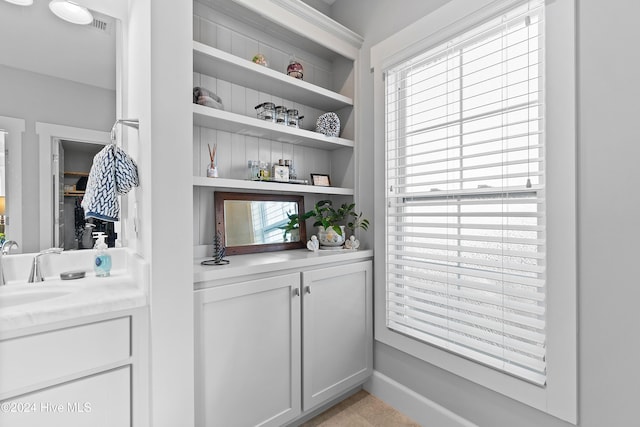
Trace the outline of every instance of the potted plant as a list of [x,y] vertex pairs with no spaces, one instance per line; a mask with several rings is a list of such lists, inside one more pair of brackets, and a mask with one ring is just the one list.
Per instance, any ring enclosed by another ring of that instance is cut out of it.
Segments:
[[278,228],[283,229],[283,240],[286,242],[295,242],[300,240],[299,229],[299,214],[291,214],[287,213],[287,218],[288,216],[289,221],[286,225]]
[[338,248],[344,244],[347,235],[346,228],[353,232],[359,228],[367,231],[369,224],[369,220],[363,217],[362,212],[358,213],[355,210],[355,203],[343,203],[340,207],[335,208],[331,200],[324,200],[317,202],[313,209],[301,215],[289,215],[290,220],[284,230],[291,230],[297,228],[300,220],[305,221],[312,218],[316,221],[312,224],[318,228],[318,239],[322,246],[334,247]]

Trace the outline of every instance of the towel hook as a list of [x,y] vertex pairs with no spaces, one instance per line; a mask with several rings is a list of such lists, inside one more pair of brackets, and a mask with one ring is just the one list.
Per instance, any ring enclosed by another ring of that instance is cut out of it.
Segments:
[[117,138],[116,135],[116,129],[118,124],[122,124],[137,129],[139,129],[139,119],[117,119],[114,124],[111,130],[110,136],[112,143],[115,143]]

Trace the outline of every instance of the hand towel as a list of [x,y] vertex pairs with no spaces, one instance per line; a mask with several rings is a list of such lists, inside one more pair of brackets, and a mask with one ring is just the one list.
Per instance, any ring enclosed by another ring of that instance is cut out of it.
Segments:
[[120,148],[113,144],[109,144],[95,155],[88,179],[86,191],[81,205],[85,213],[85,218],[94,218],[114,222],[119,220],[119,204],[117,196],[126,194],[134,187],[139,185],[137,166],[133,160]]
[[205,88],[201,87],[194,87],[193,92],[193,103],[195,103],[209,107],[224,110],[224,107],[221,98],[211,91]]

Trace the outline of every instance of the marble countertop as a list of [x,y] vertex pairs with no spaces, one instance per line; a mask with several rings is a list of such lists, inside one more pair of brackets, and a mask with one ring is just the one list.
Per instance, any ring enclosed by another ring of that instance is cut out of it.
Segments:
[[196,258],[194,264],[194,283],[231,278],[241,276],[274,272],[286,270],[311,268],[343,262],[363,260],[373,257],[373,250],[360,250],[354,251],[348,250],[311,252],[305,249],[293,250],[229,256],[224,258],[230,261],[229,265],[213,266],[201,266],[201,261],[212,258]]
[[131,253],[118,269],[112,271],[110,277],[96,277],[93,272],[87,272],[84,278],[72,280],[62,280],[58,277],[46,276],[45,281],[37,283],[27,283],[23,281],[9,281],[7,285],[0,287],[0,334],[13,333],[20,329],[79,318],[87,316],[143,307],[148,304],[147,292],[148,270],[145,262],[137,255]]
[[[72,280],[52,280],[34,284],[12,284],[0,288],[0,302],[5,295],[9,301],[14,298],[35,299],[35,301],[16,305],[0,306],[0,333],[33,326],[77,318],[97,314],[141,307],[147,305],[147,296],[138,285],[132,276],[123,274],[114,274],[109,277],[101,278],[88,276],[82,279]],[[39,300],[37,294],[41,294],[44,298]]]

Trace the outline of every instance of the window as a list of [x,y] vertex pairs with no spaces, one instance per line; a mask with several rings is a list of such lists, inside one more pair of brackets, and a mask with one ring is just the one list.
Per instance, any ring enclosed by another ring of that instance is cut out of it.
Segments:
[[[575,1],[512,0],[452,0],[435,11],[371,47],[374,94],[374,184],[362,179],[360,191],[376,191],[374,224],[376,253],[375,276],[375,340],[419,359],[411,362],[413,370],[437,367],[574,424],[577,418],[576,129]],[[436,385],[421,384],[425,389],[437,394]]]
[[297,212],[297,206],[293,203],[286,203],[278,202],[264,201],[257,203],[251,203],[251,212],[253,228],[253,242],[257,244],[280,243],[283,239],[283,228],[289,221],[288,215]]
[[391,329],[540,385],[545,385],[545,217],[543,68],[543,5],[528,3],[449,41],[400,63],[386,72],[387,253],[387,326]]

